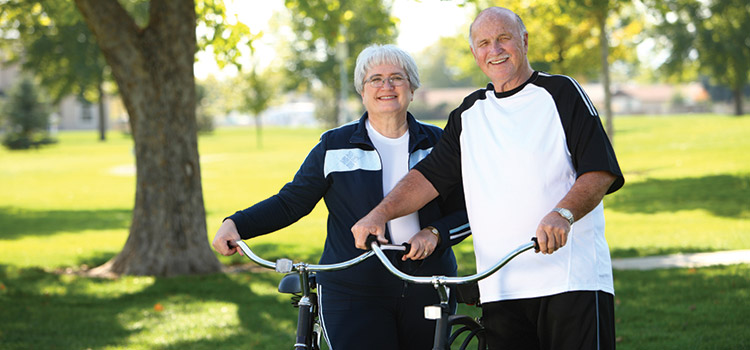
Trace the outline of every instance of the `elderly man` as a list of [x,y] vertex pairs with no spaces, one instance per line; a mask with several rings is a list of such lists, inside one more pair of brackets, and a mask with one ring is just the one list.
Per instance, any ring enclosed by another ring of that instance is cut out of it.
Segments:
[[408,214],[438,196],[446,196],[463,184],[473,237],[478,271],[491,266],[507,252],[536,235],[542,254],[524,254],[479,284],[484,318],[490,348],[527,349],[615,349],[612,264],[604,234],[603,196],[622,187],[624,180],[612,147],[603,129],[596,110],[578,83],[570,77],[534,71],[528,61],[529,36],[520,17],[508,9],[493,7],[481,12],[470,26],[470,47],[477,64],[491,81],[488,86],[469,95],[451,114],[443,136],[430,155],[412,169],[379,205],[352,227],[356,246],[364,249],[367,235],[374,235],[384,243],[384,222]]

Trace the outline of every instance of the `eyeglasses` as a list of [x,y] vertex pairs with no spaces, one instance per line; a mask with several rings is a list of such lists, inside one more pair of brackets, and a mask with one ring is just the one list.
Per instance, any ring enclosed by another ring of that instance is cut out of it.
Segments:
[[369,84],[372,88],[382,88],[387,80],[392,87],[398,87],[403,85],[409,80],[401,75],[393,75],[385,79],[380,76],[375,76],[364,82]]

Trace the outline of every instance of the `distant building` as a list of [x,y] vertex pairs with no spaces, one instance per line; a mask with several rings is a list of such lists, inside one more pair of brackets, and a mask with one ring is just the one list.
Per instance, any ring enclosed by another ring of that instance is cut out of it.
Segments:
[[[711,112],[710,96],[700,83],[676,84],[656,84],[646,85],[630,83],[618,84],[612,87],[612,110],[615,115],[640,114],[669,114]],[[604,106],[604,91],[601,84],[581,84],[601,114]]]
[[442,104],[446,104],[452,109],[459,106],[465,97],[477,89],[476,87],[456,87],[454,88],[437,88],[433,89],[425,88],[421,88],[415,91],[415,102],[423,103],[429,106],[437,106]]
[[[99,126],[99,104],[93,104],[83,103],[74,96],[67,96],[59,104],[53,107],[53,112],[50,118],[50,122],[52,131],[59,130],[97,130]],[[14,87],[21,73],[20,67],[17,64],[11,65],[0,63],[0,98],[7,98],[10,90]],[[109,98],[105,98],[104,104],[106,109],[109,108]],[[108,130],[112,123],[107,122]]]
[[[700,83],[693,83],[672,85],[668,84],[659,84],[645,85],[629,83],[612,86],[612,107],[614,115],[647,114],[666,114],[712,112],[712,105],[709,94]],[[421,88],[415,92],[414,104],[423,103],[430,107],[434,107],[444,104],[451,110],[459,105],[467,95],[476,90],[476,86],[468,88],[439,88],[433,89]],[[582,86],[598,110],[602,114],[604,106],[604,92],[601,84],[582,84]]]
[[[285,103],[269,107],[260,114],[261,122],[261,126],[280,126],[303,127],[315,127],[320,126],[320,122],[315,118],[315,103],[308,96],[299,96],[295,94],[290,94],[286,99]],[[250,126],[255,125],[255,116],[249,114],[233,111],[225,116],[215,118],[216,125],[231,126]]]
[[[59,130],[98,130],[99,126],[99,104],[84,103],[72,96],[68,96],[61,101],[58,105],[56,115],[58,119],[57,124]],[[105,115],[108,115],[107,111],[109,99],[105,95]],[[111,123],[107,122],[107,128],[110,128]]]

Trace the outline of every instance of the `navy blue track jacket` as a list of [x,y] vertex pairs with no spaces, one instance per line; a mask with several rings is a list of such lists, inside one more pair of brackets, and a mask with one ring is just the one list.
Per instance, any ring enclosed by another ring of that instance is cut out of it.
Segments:
[[[382,182],[382,169],[380,157],[367,134],[365,123],[367,116],[366,112],[359,120],[325,132],[316,146],[312,149],[291,182],[283,186],[279,193],[229,217],[234,221],[242,238],[247,239],[279,230],[295,222],[312,211],[320,199],[324,199],[329,213],[327,226],[328,232],[320,263],[326,264],[342,262],[360,255],[363,251],[356,248],[351,227],[371,210],[384,198]],[[459,186],[457,190],[437,198],[418,211],[420,227],[434,226],[441,233],[441,243],[433,254],[423,261],[402,261],[394,255],[391,259],[402,271],[417,275],[443,275],[456,276],[456,261],[451,246],[463,240],[470,234],[463,193]],[[404,293],[405,284],[389,273],[374,257],[350,268],[340,271],[318,273],[317,281],[325,287],[357,295],[377,295],[398,296]],[[443,129],[417,121],[409,112],[407,118],[409,129],[409,168],[413,167],[430,152],[441,136]],[[390,233],[386,231],[386,237],[390,240]]]

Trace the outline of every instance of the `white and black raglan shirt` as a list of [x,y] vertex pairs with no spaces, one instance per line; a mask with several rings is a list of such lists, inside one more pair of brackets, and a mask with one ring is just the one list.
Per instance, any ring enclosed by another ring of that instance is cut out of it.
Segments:
[[[579,175],[592,171],[607,171],[618,177],[607,193],[611,193],[623,186],[624,180],[613,150],[594,106],[576,81],[566,76],[535,72],[528,81],[514,90],[496,94],[492,84],[467,96],[461,105],[451,113],[442,138],[428,157],[414,167],[429,180],[442,196],[449,194],[456,186],[463,185],[473,238],[478,272],[492,266],[510,251],[534,237],[539,222],[567,194]],[[614,293],[611,263],[608,246],[605,239],[603,207],[600,202],[597,207],[573,224],[566,245],[551,255],[527,253],[520,255],[496,273],[479,283],[482,303],[495,301],[546,296],[569,291],[596,290]]]

